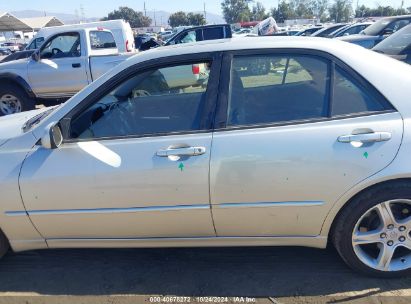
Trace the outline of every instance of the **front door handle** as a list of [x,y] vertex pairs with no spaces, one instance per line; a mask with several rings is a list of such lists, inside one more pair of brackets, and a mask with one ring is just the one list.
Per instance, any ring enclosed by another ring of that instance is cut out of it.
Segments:
[[74,68],[80,68],[81,66],[81,64],[79,63],[73,63],[72,66]]
[[183,148],[171,148],[158,150],[155,154],[160,157],[179,156],[177,157],[186,156],[198,156],[203,154],[207,151],[205,147],[185,147]]
[[338,142],[345,143],[359,142],[362,143],[369,143],[387,141],[391,139],[391,137],[392,137],[390,132],[372,132],[374,133],[355,134],[339,136],[338,138]]

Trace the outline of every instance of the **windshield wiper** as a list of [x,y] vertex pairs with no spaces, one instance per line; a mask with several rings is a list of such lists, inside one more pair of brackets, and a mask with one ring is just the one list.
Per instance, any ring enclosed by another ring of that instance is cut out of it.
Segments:
[[31,118],[24,124],[22,128],[23,132],[26,132],[31,129],[34,125],[38,124],[41,120],[50,114],[55,108],[56,107],[53,107]]

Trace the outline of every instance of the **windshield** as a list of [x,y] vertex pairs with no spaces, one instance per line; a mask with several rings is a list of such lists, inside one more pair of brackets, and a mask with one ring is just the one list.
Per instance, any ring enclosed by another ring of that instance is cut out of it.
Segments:
[[379,33],[393,20],[389,19],[381,19],[363,31],[362,30],[362,34],[367,35],[374,36],[379,35]]
[[399,30],[405,26],[410,23],[410,19],[395,19],[389,18],[391,19],[383,19],[373,24],[363,31],[361,33],[365,35],[376,36],[387,34],[383,32],[385,31],[392,33],[393,33]]
[[375,51],[390,55],[403,55],[403,51],[408,48],[411,44],[411,26],[407,26],[393,35],[392,35],[381,42],[372,50],[376,50]]

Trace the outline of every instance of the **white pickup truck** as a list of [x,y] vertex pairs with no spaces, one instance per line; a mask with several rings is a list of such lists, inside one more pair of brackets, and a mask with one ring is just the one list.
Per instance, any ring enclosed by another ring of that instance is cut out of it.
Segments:
[[[127,53],[119,54],[111,31],[100,28],[89,28],[59,32],[49,37],[41,47],[29,58],[12,61],[0,64],[0,116],[12,114],[34,109],[36,104],[53,105],[68,99],[116,65],[130,57],[134,53]],[[207,81],[209,68],[203,63],[181,66],[180,70],[172,69],[162,69],[161,72],[167,85],[170,90],[180,89],[190,84],[194,86],[201,86]]]
[[34,53],[30,58],[13,61],[0,64],[0,116],[16,113],[23,111],[34,109],[36,104],[52,105],[63,101],[69,98],[113,67],[128,58],[132,53],[119,54],[113,35],[110,31],[100,28],[90,28],[59,32],[49,37],[38,51]]

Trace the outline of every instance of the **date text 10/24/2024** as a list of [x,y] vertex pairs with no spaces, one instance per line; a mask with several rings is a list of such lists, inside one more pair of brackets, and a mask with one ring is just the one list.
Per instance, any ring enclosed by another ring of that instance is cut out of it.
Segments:
[[196,297],[174,296],[154,296],[149,298],[150,303],[256,303],[256,298],[244,297]]

